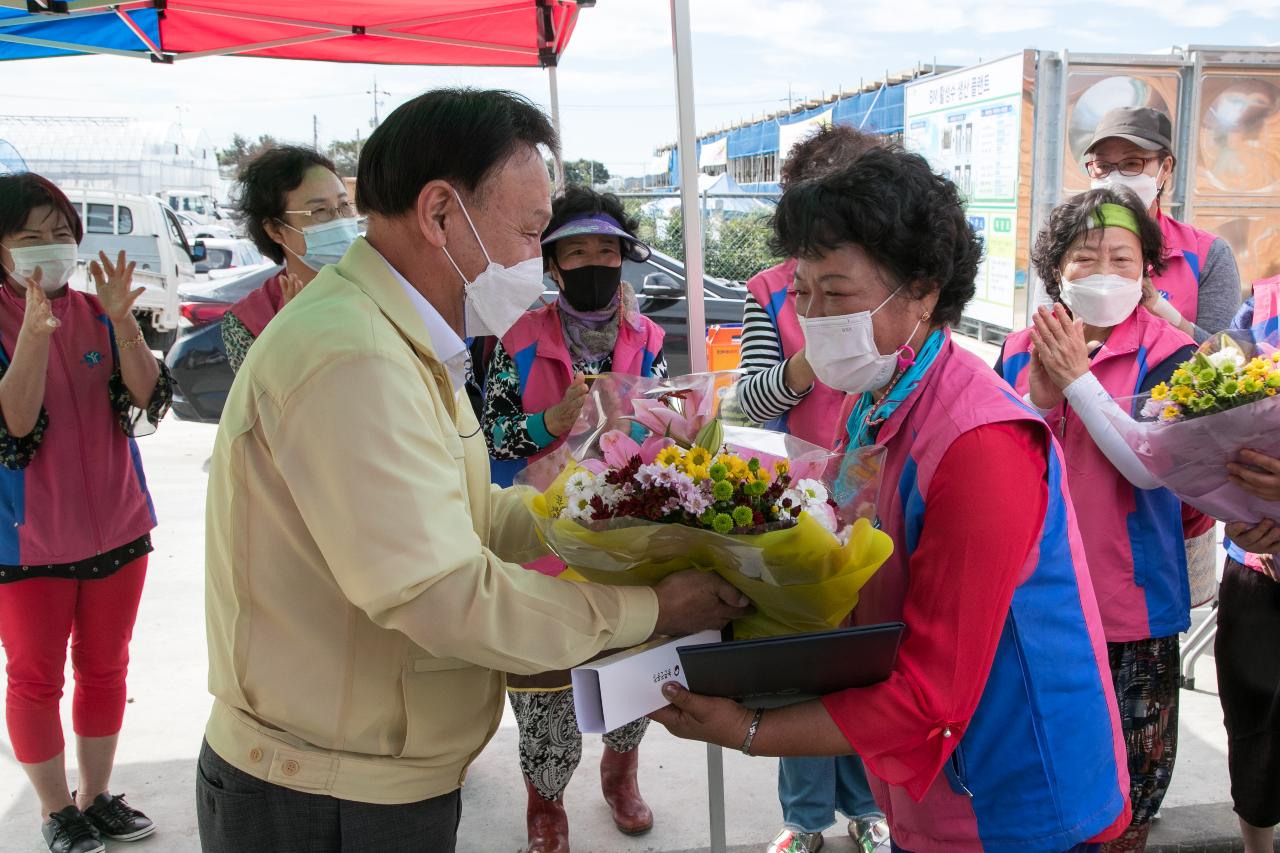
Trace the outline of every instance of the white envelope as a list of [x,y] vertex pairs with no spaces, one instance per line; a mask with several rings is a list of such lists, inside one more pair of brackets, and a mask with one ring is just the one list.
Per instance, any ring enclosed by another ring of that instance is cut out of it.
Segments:
[[673,680],[687,687],[676,650],[682,646],[721,642],[720,631],[708,630],[676,639],[655,640],[573,669],[571,675],[576,716],[581,733],[602,733],[614,730],[669,704],[661,693],[662,685]]

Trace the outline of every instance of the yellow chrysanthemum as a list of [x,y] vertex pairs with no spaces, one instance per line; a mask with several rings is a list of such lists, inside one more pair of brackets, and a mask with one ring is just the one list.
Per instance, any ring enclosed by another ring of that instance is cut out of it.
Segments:
[[728,478],[734,481],[741,481],[750,477],[751,473],[746,461],[736,456],[732,456],[727,459],[722,458],[721,461],[725,463],[728,470]]
[[710,479],[709,466],[697,466],[686,463],[685,472],[695,483]]
[[1160,417],[1166,420],[1171,420],[1177,418],[1180,414],[1179,410],[1176,406],[1170,405],[1164,408]]
[[775,462],[773,467],[775,475],[782,476],[789,473],[789,461],[784,459]]
[[658,464],[669,467],[675,467],[681,464],[684,458],[684,451],[677,446],[673,445],[664,448],[658,452],[655,460]]
[[1269,387],[1265,389],[1265,394],[1270,397],[1275,396],[1279,391],[1275,388]]
[[1178,385],[1189,384],[1193,378],[1190,372],[1186,368],[1178,367],[1173,373],[1171,379],[1173,384]]
[[698,446],[694,446],[685,455],[684,461],[687,469],[700,468],[704,468],[709,467],[711,460],[711,453],[705,448]]
[[1154,400],[1166,400],[1169,396],[1169,388],[1163,381],[1151,389],[1151,398]]
[[1189,387],[1185,386],[1178,386],[1170,389],[1170,398],[1175,402],[1181,404],[1185,404],[1195,397],[1195,391]]

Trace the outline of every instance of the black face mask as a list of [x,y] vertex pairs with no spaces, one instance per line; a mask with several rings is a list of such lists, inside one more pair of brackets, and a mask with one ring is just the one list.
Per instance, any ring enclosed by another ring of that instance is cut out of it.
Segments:
[[620,266],[589,265],[566,270],[557,266],[564,285],[563,293],[570,306],[580,312],[598,311],[608,307],[612,302],[620,287],[622,270]]

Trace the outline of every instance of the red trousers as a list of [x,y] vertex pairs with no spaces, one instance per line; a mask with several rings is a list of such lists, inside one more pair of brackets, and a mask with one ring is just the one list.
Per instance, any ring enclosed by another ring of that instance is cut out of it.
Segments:
[[28,765],[52,759],[63,751],[64,741],[59,709],[69,638],[75,682],[72,709],[73,730],[82,737],[104,737],[120,732],[126,700],[128,650],[146,572],[147,556],[140,557],[106,578],[89,580],[39,578],[0,584],[0,636],[7,658],[6,724],[17,760]]

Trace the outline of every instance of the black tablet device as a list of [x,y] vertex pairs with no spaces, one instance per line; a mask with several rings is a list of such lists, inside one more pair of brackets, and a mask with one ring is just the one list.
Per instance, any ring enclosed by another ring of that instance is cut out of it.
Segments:
[[894,668],[904,626],[901,621],[813,633],[685,646],[678,650],[689,688],[693,693],[733,698],[752,708],[781,706],[811,699],[848,688],[868,686],[887,679]]

